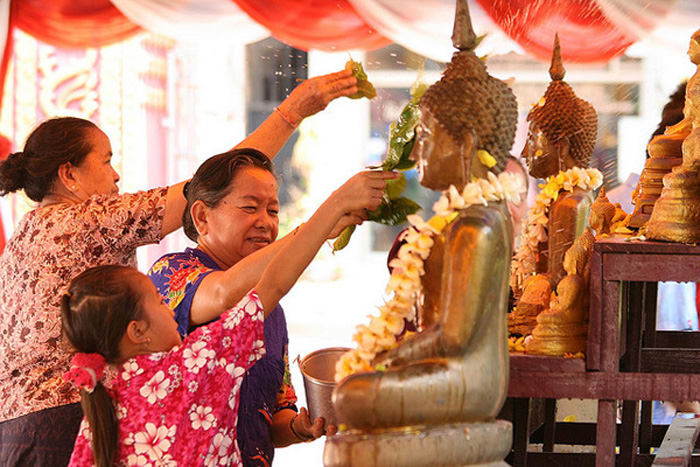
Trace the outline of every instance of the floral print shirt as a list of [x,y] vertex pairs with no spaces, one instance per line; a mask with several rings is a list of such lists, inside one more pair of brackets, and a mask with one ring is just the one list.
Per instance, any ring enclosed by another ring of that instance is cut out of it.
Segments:
[[160,241],[167,188],[159,188],[150,191],[114,196],[94,196],[79,204],[58,204],[35,209],[21,219],[0,258],[0,393],[4,400],[0,407],[0,422],[36,411],[79,401],[78,391],[70,384],[63,382],[62,375],[70,368],[67,344],[62,342],[61,331],[60,299],[72,277],[90,267],[108,264],[136,266],[136,247]]
[[[263,338],[263,308],[256,293],[252,290],[240,303],[222,315],[220,320],[198,328],[179,346],[170,351],[138,356],[130,359],[119,367],[114,378],[106,385],[114,401],[119,425],[119,444],[116,464],[132,466],[156,466],[242,465],[238,447],[236,426],[239,388],[246,370],[265,354]],[[92,431],[84,418],[69,466],[81,467],[95,465],[91,447]]]
[[[283,409],[297,410],[296,405],[297,397],[291,382],[291,375],[289,370],[287,325],[282,307],[278,305],[267,317],[264,324],[264,336],[266,355],[248,371],[242,385],[239,413],[238,440],[245,466],[269,466],[274,456],[274,446],[272,441],[270,428],[274,414]],[[180,333],[184,336],[191,330],[189,320],[192,301],[197,290],[203,279],[212,272],[221,270],[214,260],[201,250],[188,248],[183,252],[168,254],[159,259],[147,273],[167,305],[174,310]]]

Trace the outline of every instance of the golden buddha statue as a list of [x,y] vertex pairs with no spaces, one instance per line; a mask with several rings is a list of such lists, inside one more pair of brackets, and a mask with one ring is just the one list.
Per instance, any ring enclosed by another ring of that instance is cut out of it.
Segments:
[[[543,97],[531,110],[526,119],[530,122],[526,144],[521,155],[527,159],[530,176],[548,179],[575,167],[588,168],[597,133],[597,114],[591,104],[577,97],[569,84],[564,81],[565,71],[562,62],[558,36],[555,36],[552,60],[549,72],[552,79]],[[510,334],[528,335],[536,324],[535,317],[527,314],[532,308],[532,303],[525,307],[520,305],[523,299],[542,295],[525,290],[526,283],[530,287],[539,286],[539,282],[525,281],[530,275],[540,275],[547,278],[553,290],[566,273],[563,267],[564,255],[584,229],[587,224],[592,197],[592,191],[575,186],[572,191],[560,190],[558,197],[549,208],[546,221],[546,240],[539,242],[531,258],[520,258],[525,252],[522,246],[512,265],[511,287],[518,302],[508,317],[508,327]],[[549,298],[545,298],[536,306],[546,309],[549,305]]]
[[[685,133],[678,132],[661,134],[654,137],[647,146],[648,157],[646,161],[637,186],[631,195],[635,208],[627,224],[628,228],[638,229],[648,222],[656,201],[659,197],[663,188],[663,177],[675,167],[682,163],[682,144],[689,131]],[[679,126],[677,132],[683,129]]]
[[[491,201],[487,205],[475,204],[462,209],[434,238],[435,242],[424,264],[425,273],[422,279],[423,303],[417,308],[423,328],[376,358],[373,364],[384,363],[387,371],[354,373],[341,380],[334,392],[333,401],[338,420],[349,430],[328,438],[324,455],[324,465],[380,466],[390,464],[435,465],[437,458],[445,465],[507,465],[502,461],[511,449],[511,423],[495,419],[507,396],[509,365],[505,320],[508,302],[508,282],[513,236],[510,214],[504,201]],[[466,0],[458,0],[453,42],[457,50],[440,80],[426,91],[419,104],[421,115],[412,157],[417,159],[422,185],[435,189],[444,189],[453,184],[459,192],[475,177],[501,173],[507,162],[517,123],[517,102],[506,84],[490,76],[482,60],[473,53],[477,38],[472,29]],[[487,151],[495,164],[489,169],[477,155],[477,151]]]
[[[551,81],[541,101],[532,108],[527,118],[530,123],[527,139],[522,155],[527,161],[530,175],[535,178],[545,179],[574,167],[588,168],[597,135],[597,114],[591,104],[577,97],[569,84],[564,81],[565,71],[562,62],[558,36],[555,36],[552,62],[549,70]],[[548,240],[540,245],[540,252],[535,273],[547,273],[553,288],[565,274],[562,264],[564,255],[574,241],[583,232],[588,217],[592,194],[588,191],[577,188],[570,192],[562,191],[549,210]]]
[[537,316],[542,312],[549,308],[551,296],[553,291],[552,287],[546,275],[542,274],[537,274],[526,278],[523,288],[523,293],[518,301],[516,309],[508,315],[508,330],[510,334],[523,336],[530,335],[537,323]]
[[537,325],[532,332],[532,338],[524,344],[526,353],[539,355],[562,356],[568,353],[573,354],[580,352],[585,352],[587,344],[589,296],[590,259],[595,240],[590,228],[586,227],[584,233],[578,237],[572,246],[566,253],[563,263],[567,274],[558,284],[556,294],[553,294],[550,304],[550,309],[537,316]]
[[667,129],[668,134],[683,134],[690,128],[692,129],[682,142],[682,163],[663,177],[663,189],[660,196],[656,202],[647,226],[646,235],[648,239],[687,243],[700,243],[700,177],[698,173],[700,169],[700,29],[691,38],[688,54],[691,60],[697,67],[696,72],[687,83],[684,110],[684,119],[676,125]]
[[606,195],[605,187],[603,185],[594,203],[591,205],[589,219],[589,225],[596,233],[595,238],[600,238],[603,236],[609,236],[612,232],[612,228],[616,218],[619,214],[615,206],[609,200]]

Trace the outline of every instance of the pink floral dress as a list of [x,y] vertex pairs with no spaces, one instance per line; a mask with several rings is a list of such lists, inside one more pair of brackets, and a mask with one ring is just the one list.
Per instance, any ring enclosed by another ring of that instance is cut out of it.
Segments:
[[167,188],[159,188],[150,191],[114,196],[95,196],[77,205],[59,204],[36,209],[28,213],[21,219],[0,258],[0,393],[4,401],[0,405],[0,422],[30,413],[79,401],[79,394],[72,385],[63,382],[62,376],[69,368],[69,353],[61,337],[60,297],[73,277],[89,267],[108,264],[136,266],[136,247],[160,241]]
[[[116,464],[132,466],[153,466],[242,465],[238,447],[236,427],[240,385],[247,370],[265,354],[263,335],[263,308],[256,293],[252,290],[239,304],[222,315],[221,319],[199,328],[185,339],[182,345],[170,351],[134,357],[120,366],[112,382],[107,384],[114,400],[119,424],[119,445]],[[93,454],[90,445],[92,432],[84,419],[76,442],[70,466],[94,466]]]

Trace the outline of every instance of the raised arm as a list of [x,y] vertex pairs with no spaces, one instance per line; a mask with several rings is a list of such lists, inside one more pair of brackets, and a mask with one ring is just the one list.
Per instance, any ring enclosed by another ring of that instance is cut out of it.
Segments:
[[289,291],[312,260],[340,218],[347,212],[359,209],[375,209],[381,202],[386,180],[397,178],[398,174],[391,172],[378,171],[376,172],[363,172],[355,176],[334,192],[288,242],[285,246],[281,248],[269,264],[255,288],[267,314],[275,307],[280,299]]
[[279,105],[279,111],[275,111],[251,134],[235,147],[249,147],[258,149],[273,159],[303,119],[324,110],[329,103],[339,97],[352,95],[357,92],[356,79],[349,70],[343,70],[338,72],[309,79],[299,84],[285,100]]
[[[343,70],[338,72],[312,78],[305,81],[295,88],[292,92],[279,106],[279,111],[274,111],[255,131],[234,147],[248,147],[260,150],[273,159],[304,118],[315,114],[325,109],[330,102],[339,97],[348,96],[357,92],[356,79],[349,70]],[[182,226],[181,216],[185,208],[186,202],[182,192],[185,181],[169,186],[162,229],[163,237]]]

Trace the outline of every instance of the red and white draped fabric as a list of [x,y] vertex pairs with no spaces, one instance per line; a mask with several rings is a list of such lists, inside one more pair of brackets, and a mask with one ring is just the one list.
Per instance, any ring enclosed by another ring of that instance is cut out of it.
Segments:
[[554,34],[559,34],[563,59],[568,62],[590,63],[605,62],[624,53],[627,48],[651,32],[674,7],[677,0],[476,0],[503,31],[513,39],[526,51],[538,58],[544,60],[550,60]]
[[198,41],[205,40],[236,41],[245,44],[255,42],[270,36],[270,32],[266,28],[254,21],[235,4],[230,0],[110,0],[129,20],[149,31],[183,41]]
[[[444,62],[449,61],[454,51],[451,39],[456,4],[455,0],[404,0],[400,2],[393,0],[348,0],[364,20],[384,36],[416,53],[435,60]],[[521,51],[520,47],[504,33],[477,3],[470,2],[470,12],[475,33],[479,36],[485,36],[478,49],[478,53],[483,55],[504,54],[513,51]]]
[[12,25],[49,44],[66,48],[74,48],[97,47],[112,44],[129,38],[142,29],[130,21],[108,0],[12,0],[14,13]]
[[269,29],[273,37],[295,47],[306,50],[313,49],[328,51],[340,51],[356,49],[372,50],[392,43],[364,20],[347,0],[232,0],[254,20]]

